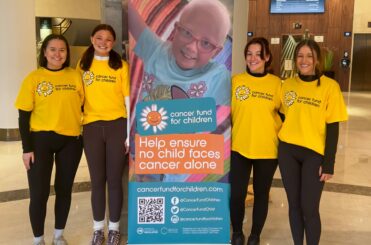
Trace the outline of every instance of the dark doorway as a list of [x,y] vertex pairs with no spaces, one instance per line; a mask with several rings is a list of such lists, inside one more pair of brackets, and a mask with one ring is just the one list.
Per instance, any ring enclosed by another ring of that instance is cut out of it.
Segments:
[[351,79],[351,91],[371,91],[371,34],[355,34],[354,36],[353,59]]

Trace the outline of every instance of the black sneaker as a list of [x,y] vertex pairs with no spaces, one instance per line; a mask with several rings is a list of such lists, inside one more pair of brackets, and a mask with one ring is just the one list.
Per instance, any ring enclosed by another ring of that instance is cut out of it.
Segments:
[[108,236],[107,245],[119,245],[120,243],[120,232],[118,231],[113,230],[109,230]]
[[91,245],[103,245],[105,239],[104,235],[104,231],[102,230],[96,230],[95,232],[94,230],[93,237],[91,243]]
[[233,232],[232,237],[231,245],[244,245],[245,239],[244,234],[241,232]]
[[247,245],[258,245],[260,244],[260,240],[259,236],[252,234],[251,234],[248,239]]

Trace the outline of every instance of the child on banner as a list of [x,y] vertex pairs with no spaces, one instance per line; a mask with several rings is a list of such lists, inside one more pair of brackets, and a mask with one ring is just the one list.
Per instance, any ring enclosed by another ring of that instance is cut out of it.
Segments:
[[[214,98],[217,106],[225,115],[230,113],[230,73],[226,66],[218,63],[213,60],[222,50],[231,25],[228,9],[221,2],[214,0],[193,0],[184,6],[177,20],[173,21],[174,27],[168,41],[161,40],[146,24],[131,1],[129,1],[129,30],[136,43],[133,52],[144,62],[144,71],[138,89],[138,98],[136,102],[140,101],[210,97]],[[153,179],[146,181],[185,181],[189,175],[152,175]],[[218,121],[216,133],[221,134],[227,131],[230,125],[229,117],[225,117]],[[137,88],[133,87],[132,93]]]

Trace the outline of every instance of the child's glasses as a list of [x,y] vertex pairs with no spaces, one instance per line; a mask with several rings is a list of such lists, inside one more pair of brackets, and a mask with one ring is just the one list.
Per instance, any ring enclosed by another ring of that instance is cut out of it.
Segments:
[[178,23],[175,23],[175,26],[181,37],[186,41],[190,43],[191,42],[196,41],[199,51],[203,53],[207,53],[211,52],[217,48],[218,48],[218,46],[205,39],[199,39],[194,36],[191,31],[182,26]]

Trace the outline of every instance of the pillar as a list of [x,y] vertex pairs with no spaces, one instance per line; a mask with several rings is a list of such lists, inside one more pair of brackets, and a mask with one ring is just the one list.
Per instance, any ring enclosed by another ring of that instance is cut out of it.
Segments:
[[22,82],[26,75],[37,67],[36,48],[35,13],[35,0],[0,0],[0,31],[1,35],[0,56],[0,72],[1,76],[0,81],[0,141],[6,141],[19,140],[18,121],[18,113],[14,105],[15,100]]

